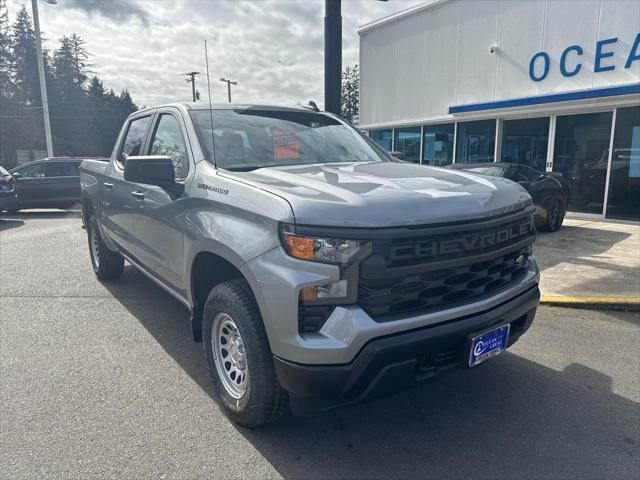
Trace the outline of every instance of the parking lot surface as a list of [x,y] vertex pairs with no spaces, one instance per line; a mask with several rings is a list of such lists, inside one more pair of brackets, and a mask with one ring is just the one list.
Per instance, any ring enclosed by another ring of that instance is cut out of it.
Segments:
[[454,372],[428,384],[386,398],[319,417],[303,418],[289,417],[257,432],[233,426],[215,405],[201,346],[190,339],[187,310],[130,266],[118,282],[104,285],[96,280],[90,267],[85,237],[78,214],[26,213],[0,218],[0,478],[360,478],[562,478],[601,479],[638,478],[640,474],[640,317],[639,313],[601,312],[541,307],[533,326],[514,348],[477,369]]

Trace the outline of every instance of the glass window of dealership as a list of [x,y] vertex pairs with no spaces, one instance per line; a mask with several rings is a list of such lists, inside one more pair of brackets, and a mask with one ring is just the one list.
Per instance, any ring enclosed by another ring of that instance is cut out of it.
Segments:
[[539,114],[525,118],[495,116],[487,119],[406,126],[369,130],[370,137],[386,150],[403,152],[405,161],[443,167],[453,163],[511,162],[527,165],[539,171],[560,172],[566,179],[569,186],[568,211],[587,215],[592,214],[613,219],[640,220],[640,105],[630,105],[598,111],[555,114]]

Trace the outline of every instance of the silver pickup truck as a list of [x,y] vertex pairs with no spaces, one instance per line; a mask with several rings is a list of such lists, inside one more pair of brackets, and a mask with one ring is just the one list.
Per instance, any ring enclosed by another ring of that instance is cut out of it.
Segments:
[[107,282],[121,275],[125,259],[189,308],[192,338],[202,342],[220,406],[239,424],[256,428],[291,408],[297,414],[315,413],[373,397],[431,378],[447,369],[475,367],[513,344],[531,326],[539,300],[539,272],[532,255],[534,235],[531,198],[521,186],[508,180],[395,161],[360,132],[333,115],[303,109],[237,105],[172,104],[135,112],[125,122],[110,159],[84,161],[81,166],[82,208],[92,265],[98,278]]

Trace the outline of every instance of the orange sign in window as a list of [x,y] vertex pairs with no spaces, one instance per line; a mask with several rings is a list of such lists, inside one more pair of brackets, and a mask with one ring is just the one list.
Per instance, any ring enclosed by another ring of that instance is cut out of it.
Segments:
[[272,132],[274,144],[274,160],[286,159],[299,158],[299,145],[298,136],[294,133],[289,133],[280,129],[273,129]]

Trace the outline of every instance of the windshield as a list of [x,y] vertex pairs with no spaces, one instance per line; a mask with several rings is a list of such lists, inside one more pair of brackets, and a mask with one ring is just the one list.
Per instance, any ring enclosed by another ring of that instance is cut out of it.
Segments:
[[0,166],[0,176],[5,176],[9,175],[9,173],[1,164]]
[[[345,162],[390,161],[373,147],[354,129],[327,115],[312,112],[282,111],[250,109],[238,110],[193,110],[191,115],[204,151],[208,159],[213,159],[212,152],[215,144],[215,160],[218,167],[230,170],[249,170],[265,167],[308,164]],[[211,120],[213,116],[213,129]]]

